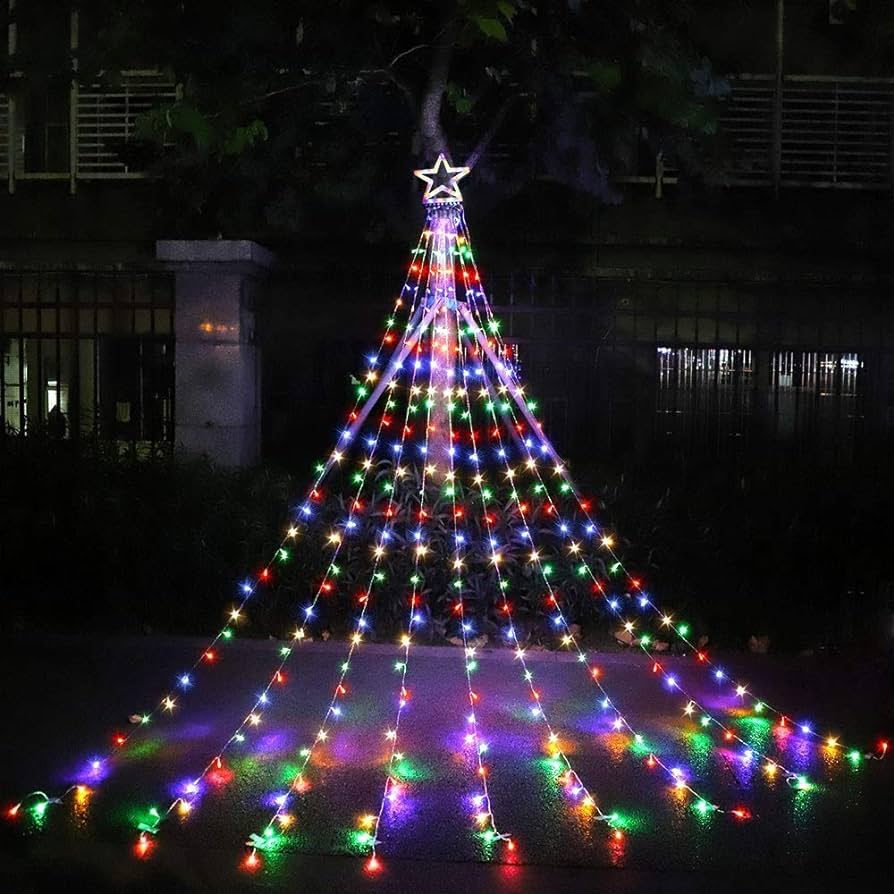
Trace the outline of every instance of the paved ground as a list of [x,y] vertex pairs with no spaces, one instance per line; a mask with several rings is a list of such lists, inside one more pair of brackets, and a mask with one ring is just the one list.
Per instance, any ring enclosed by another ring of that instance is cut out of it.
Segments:
[[[848,878],[880,876],[889,860],[892,761],[865,763],[857,769],[791,737],[779,757],[817,781],[814,791],[798,792],[757,772],[752,778],[693,724],[680,723],[679,701],[657,684],[643,655],[603,655],[605,682],[632,721],[644,728],[661,753],[698,775],[698,787],[723,806],[745,806],[755,817],[744,823],[720,814],[702,818],[676,798],[663,778],[631,753],[629,740],[611,731],[584,669],[565,655],[538,653],[531,663],[546,705],[581,777],[605,807],[619,811],[630,823],[623,844],[613,843],[604,826],[585,821],[570,805],[543,758],[544,728],[529,715],[530,697],[510,652],[484,650],[474,684],[483,698],[477,715],[490,746],[491,792],[497,823],[518,841],[514,865],[494,863],[471,827],[468,797],[476,788],[473,762],[461,743],[468,709],[460,650],[419,647],[412,652],[408,683],[413,695],[400,736],[413,781],[400,808],[386,810],[381,832],[382,872],[370,878],[350,841],[358,815],[378,809],[383,783],[384,735],[395,709],[395,647],[363,645],[353,663],[344,715],[310,771],[313,787],[297,805],[294,837],[253,876],[239,869],[246,834],[259,830],[270,813],[270,793],[280,792],[298,751],[315,733],[346,648],[343,644],[308,644],[297,653],[257,736],[232,752],[233,779],[210,787],[186,822],[176,818],[164,826],[150,859],[137,861],[132,852],[135,813],[171,800],[171,791],[216,752],[272,669],[278,643],[250,641],[227,646],[218,665],[204,675],[172,719],[152,726],[140,746],[129,750],[83,806],[70,802],[50,809],[39,829],[30,821],[4,822],[0,838],[0,889],[18,894],[79,882],[78,891],[170,891],[298,888],[303,891],[560,891],[845,890]],[[139,710],[194,656],[198,641],[153,639],[49,639],[0,641],[6,733],[0,745],[0,803],[9,804],[31,787],[59,791],[130,712]],[[870,747],[892,724],[891,700],[883,667],[840,660],[740,656],[727,659],[762,696]],[[671,659],[682,682],[721,709],[715,685],[691,659]],[[773,750],[780,745],[766,730],[751,728]]]

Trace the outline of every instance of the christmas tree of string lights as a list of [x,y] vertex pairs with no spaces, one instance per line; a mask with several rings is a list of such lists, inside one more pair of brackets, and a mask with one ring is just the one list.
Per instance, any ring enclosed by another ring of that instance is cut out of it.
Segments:
[[[248,834],[244,866],[256,870],[265,851],[281,847],[320,775],[315,759],[349,703],[352,660],[369,635],[377,599],[397,593],[406,604],[399,641],[393,711],[383,730],[382,783],[380,801],[359,817],[352,838],[371,872],[378,870],[382,826],[409,788],[400,725],[411,700],[413,639],[432,611],[423,603],[436,592],[456,626],[468,702],[462,741],[468,753],[470,825],[492,857],[507,860],[518,845],[497,821],[500,806],[491,799],[486,720],[480,709],[484,695],[475,681],[479,658],[478,623],[491,613],[499,618],[506,644],[515,652],[519,696],[530,700],[530,719],[542,730],[544,753],[571,809],[604,826],[610,842],[623,841],[624,820],[600,801],[596,780],[582,778],[571,761],[568,735],[556,726],[527,654],[528,631],[518,604],[537,604],[593,685],[594,708],[604,714],[604,727],[630,737],[629,753],[697,813],[749,819],[748,807],[718,803],[672,754],[658,748],[641,725],[611,693],[612,681],[584,646],[567,600],[568,589],[582,590],[623,627],[632,645],[643,654],[642,668],[679,706],[681,724],[708,732],[728,763],[749,776],[758,766],[768,778],[780,776],[796,791],[809,790],[812,781],[780,761],[780,741],[796,735],[853,764],[886,755],[887,742],[870,751],[844,745],[837,737],[761,698],[726,671],[693,639],[689,626],[666,611],[616,552],[614,535],[603,529],[535,415],[537,404],[526,392],[482,285],[465,220],[459,183],[469,169],[450,165],[442,154],[431,168],[414,172],[424,183],[425,224],[378,349],[371,354],[335,448],[316,466],[314,478],[274,554],[240,588],[226,622],[151,709],[131,715],[131,730],[113,732],[107,753],[89,758],[76,782],[57,797],[34,791],[8,810],[10,819],[29,811],[36,818],[69,795],[85,801],[146,727],[187,707],[202,678],[237,631],[249,605],[275,583],[279,570],[311,530],[325,530],[323,571],[296,612],[297,625],[290,643],[282,646],[255,695],[247,697],[242,719],[185,781],[176,784],[176,795],[165,808],[149,808],[138,822],[137,855],[148,856],[170,817],[194,814],[208,785],[230,777],[232,753],[246,749],[275,706],[277,692],[290,683],[289,662],[314,631],[322,602],[345,590],[343,568],[352,550],[366,556],[355,578],[364,584],[352,597],[356,609],[344,654],[335,668],[331,694],[314,736],[301,749],[286,790],[264,797],[273,809],[260,830]],[[723,709],[708,708],[656,657],[650,617],[658,634],[672,634],[727,697]],[[776,741],[757,740],[741,716],[772,718]],[[340,475],[344,482],[338,511],[326,500]]]

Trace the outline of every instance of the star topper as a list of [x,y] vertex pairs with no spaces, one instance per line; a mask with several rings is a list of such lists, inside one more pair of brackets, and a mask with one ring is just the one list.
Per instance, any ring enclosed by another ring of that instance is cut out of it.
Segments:
[[452,167],[442,152],[431,169],[416,169],[413,174],[427,184],[423,197],[423,203],[457,201],[462,202],[462,195],[457,182],[470,172],[470,167],[460,166]]

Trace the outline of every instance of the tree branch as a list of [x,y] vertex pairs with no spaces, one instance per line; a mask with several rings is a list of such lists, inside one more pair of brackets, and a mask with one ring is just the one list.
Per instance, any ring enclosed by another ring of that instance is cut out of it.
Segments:
[[517,98],[518,94],[510,94],[505,100],[492,119],[490,124],[466,160],[465,167],[474,168],[483,156],[502,125],[511,107]]

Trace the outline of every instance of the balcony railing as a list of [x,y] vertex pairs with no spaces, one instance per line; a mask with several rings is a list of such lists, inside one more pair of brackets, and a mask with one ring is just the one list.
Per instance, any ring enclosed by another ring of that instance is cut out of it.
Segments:
[[[0,95],[0,176],[6,176],[11,193],[19,180],[70,180],[72,192],[76,190],[77,182],[86,180],[137,179],[145,177],[145,171],[130,166],[122,155],[121,148],[134,138],[139,116],[160,104],[175,101],[177,94],[176,86],[167,76],[155,71],[125,71],[116,86],[71,85],[68,122],[53,122],[39,134],[29,133],[16,109],[17,97]],[[45,158],[66,159],[65,163],[34,164],[29,139],[42,141]]]
[[729,143],[728,182],[743,185],[891,190],[894,186],[894,79],[843,78],[788,75],[778,84],[773,75],[742,75],[730,79],[731,90],[720,116],[721,131]]
[[[779,83],[774,75],[756,74],[730,77],[730,94],[721,100],[720,135],[726,142],[721,173],[722,182],[735,186],[834,188],[894,191],[894,79],[877,79],[787,75]],[[73,192],[79,181],[142,178],[146,173],[127,164],[119,149],[134,137],[138,117],[153,107],[176,99],[176,86],[168,77],[152,71],[126,71],[116,87],[72,86],[69,120],[48,126],[43,141],[67,140],[67,147],[45,155],[68,160],[65,164],[29,170],[28,134],[16,109],[16,97],[0,95],[0,177],[5,177],[12,192],[18,179],[70,180]],[[652,183],[659,195],[664,184],[676,183],[678,175],[671,159],[659,159],[655,173],[643,172],[643,176],[617,177],[622,181]]]
[[77,100],[76,137],[76,175],[82,179],[123,179],[144,176],[142,172],[133,170],[121,159],[116,147],[133,139],[138,117],[161,103],[172,102],[176,97],[176,87],[166,76],[151,72],[133,72],[125,74],[120,86],[113,90],[103,89],[97,86],[79,88]]

